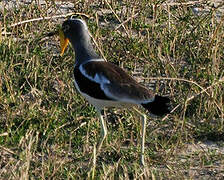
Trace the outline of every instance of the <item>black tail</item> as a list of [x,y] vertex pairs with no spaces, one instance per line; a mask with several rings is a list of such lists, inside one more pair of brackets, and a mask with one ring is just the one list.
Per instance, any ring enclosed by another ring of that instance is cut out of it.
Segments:
[[140,104],[151,113],[158,116],[162,116],[167,114],[170,113],[170,99],[168,97],[164,97],[156,95],[154,101],[146,104]]

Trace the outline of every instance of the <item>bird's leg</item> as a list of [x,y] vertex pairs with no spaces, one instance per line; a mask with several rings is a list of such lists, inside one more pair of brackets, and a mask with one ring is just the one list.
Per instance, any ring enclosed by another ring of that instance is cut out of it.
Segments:
[[141,150],[141,163],[144,167],[145,164],[144,159],[144,153],[145,143],[145,139],[146,125],[147,119],[145,114],[142,114],[142,135]]
[[144,156],[144,151],[145,139],[146,125],[147,119],[146,115],[142,113],[138,110],[135,108],[134,109],[137,113],[141,115],[142,119],[141,120],[142,129],[141,130],[142,135],[141,142],[141,159],[140,161],[143,166],[145,165]]
[[99,153],[104,140],[106,138],[107,132],[106,123],[103,117],[102,112],[100,109],[97,109],[97,110],[99,117],[101,125],[101,138],[97,148],[97,153]]

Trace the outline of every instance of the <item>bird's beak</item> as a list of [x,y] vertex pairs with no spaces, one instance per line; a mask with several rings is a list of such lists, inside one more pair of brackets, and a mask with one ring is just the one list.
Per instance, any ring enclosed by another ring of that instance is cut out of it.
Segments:
[[59,29],[60,44],[61,50],[60,56],[62,56],[63,55],[65,50],[68,45],[69,41],[68,38],[66,38],[62,29]]

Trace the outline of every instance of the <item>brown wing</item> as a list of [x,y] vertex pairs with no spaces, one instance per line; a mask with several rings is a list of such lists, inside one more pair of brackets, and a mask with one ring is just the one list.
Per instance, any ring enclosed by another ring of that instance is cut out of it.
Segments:
[[118,101],[127,102],[138,104],[154,101],[154,96],[153,92],[136,82],[136,80],[134,79],[129,75],[122,69],[119,67],[111,63],[103,61],[91,61],[87,63],[86,63],[80,67],[80,71],[81,71],[83,75],[95,82],[100,84],[101,89],[107,97]]

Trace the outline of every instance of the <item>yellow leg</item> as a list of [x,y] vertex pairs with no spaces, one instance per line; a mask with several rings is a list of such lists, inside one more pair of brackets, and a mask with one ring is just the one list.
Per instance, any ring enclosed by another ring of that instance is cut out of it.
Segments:
[[90,160],[91,169],[90,169],[89,173],[93,173],[91,175],[93,180],[95,176],[96,161],[96,157],[97,159],[98,153],[99,153],[103,143],[104,139],[106,138],[107,132],[106,124],[103,118],[103,116],[100,109],[96,108],[97,112],[98,113],[101,125],[101,138],[97,148],[97,151],[95,145],[94,146],[93,155],[91,159]]
[[97,153],[99,153],[102,146],[103,142],[106,137],[107,133],[106,123],[104,119],[103,120],[103,116],[102,113],[100,109],[97,109],[97,110],[99,117],[101,125],[101,138],[97,148]]
[[141,165],[145,166],[143,165],[145,165],[144,156],[144,151],[145,139],[146,125],[147,119],[146,115],[142,113],[138,110],[135,108],[134,109],[137,113],[141,115],[142,119],[141,120],[142,129],[141,130],[142,135],[141,142],[141,160],[140,158]]

